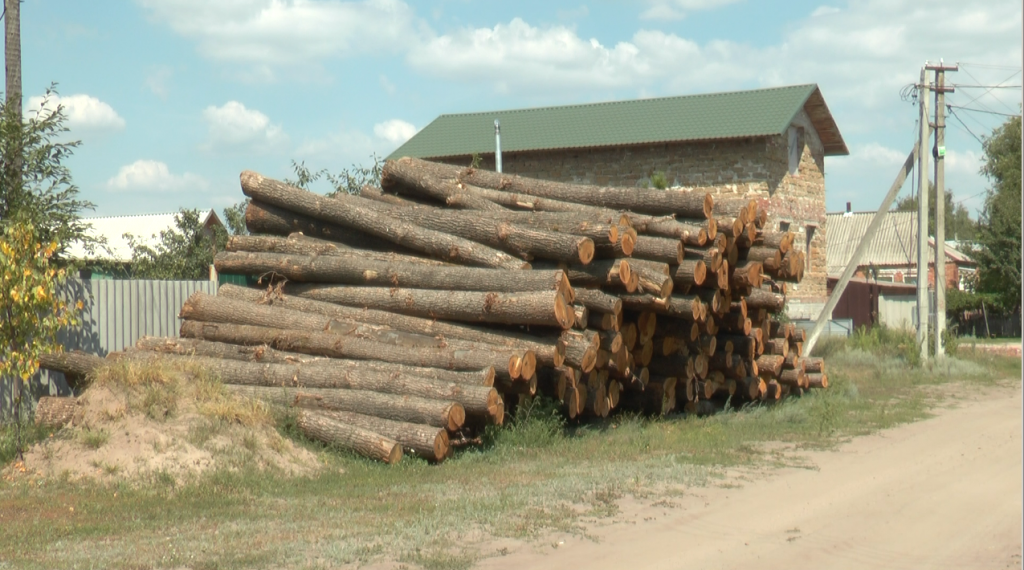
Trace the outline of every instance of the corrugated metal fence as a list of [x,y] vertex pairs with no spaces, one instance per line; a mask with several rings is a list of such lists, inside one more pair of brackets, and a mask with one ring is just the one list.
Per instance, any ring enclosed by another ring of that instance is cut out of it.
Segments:
[[[212,281],[174,281],[93,279],[68,281],[65,293],[70,299],[81,300],[84,306],[81,316],[81,326],[60,333],[60,341],[66,350],[80,350],[103,356],[132,345],[143,336],[177,336],[181,322],[177,315],[186,299],[193,293],[199,291],[216,295],[217,283]],[[45,371],[31,383],[35,395],[55,394],[68,391],[61,374],[50,374]],[[11,410],[11,387],[6,385],[0,391],[0,417],[7,418]]]

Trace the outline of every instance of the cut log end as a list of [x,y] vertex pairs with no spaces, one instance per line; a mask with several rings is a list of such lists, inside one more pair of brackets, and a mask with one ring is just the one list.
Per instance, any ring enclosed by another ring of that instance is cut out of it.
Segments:
[[590,263],[593,260],[595,252],[595,243],[589,238],[582,238],[577,243],[576,247],[579,260],[581,264],[586,265]]

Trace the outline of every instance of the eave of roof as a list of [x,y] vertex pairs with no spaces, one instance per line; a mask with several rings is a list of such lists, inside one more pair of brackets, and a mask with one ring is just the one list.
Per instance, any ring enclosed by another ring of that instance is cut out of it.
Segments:
[[826,156],[850,154],[817,84],[808,84],[763,89],[635,100],[486,112],[441,115],[390,155],[389,159],[410,156],[422,158],[447,158],[477,153],[485,155],[494,153],[493,122],[499,120],[502,126],[502,150],[506,153],[566,149],[612,147],[675,142],[694,142],[764,137],[783,134],[801,110],[807,113],[823,144]]

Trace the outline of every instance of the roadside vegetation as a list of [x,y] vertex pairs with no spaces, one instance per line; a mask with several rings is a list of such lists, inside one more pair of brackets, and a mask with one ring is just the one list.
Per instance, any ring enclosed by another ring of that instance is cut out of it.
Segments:
[[[94,566],[116,568],[141,567],[236,568],[255,566],[313,568],[388,559],[423,568],[466,568],[481,557],[499,555],[509,540],[535,541],[556,532],[586,535],[586,526],[616,514],[618,500],[625,497],[671,505],[672,499],[700,486],[741,484],[734,474],[801,463],[800,450],[832,448],[851,437],[925,418],[933,407],[1001,385],[1020,381],[1020,360],[985,355],[915,365],[912,334],[878,328],[841,341],[831,340],[818,345],[826,360],[832,387],[773,405],[756,405],[708,417],[613,417],[601,422],[567,424],[551,403],[541,400],[520,409],[509,425],[486,432],[481,445],[468,447],[438,467],[411,457],[393,468],[341,453],[302,438],[288,415],[275,417],[280,434],[315,455],[319,468],[312,474],[294,476],[272,468],[249,468],[234,461],[191,477],[123,478],[110,466],[91,481],[33,476],[13,461],[11,430],[0,431],[0,458],[5,462],[0,497],[0,560],[20,568]],[[168,409],[174,398],[156,387],[137,388]],[[84,445],[107,446],[101,426],[93,426]],[[214,380],[203,378],[200,393],[219,394]],[[52,434],[32,428],[25,437],[47,440]]]

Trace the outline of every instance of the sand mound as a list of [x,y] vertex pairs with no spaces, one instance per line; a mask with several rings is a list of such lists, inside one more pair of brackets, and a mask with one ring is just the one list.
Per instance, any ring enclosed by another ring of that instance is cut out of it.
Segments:
[[253,402],[241,400],[227,393],[219,383],[194,370],[171,369],[165,364],[143,363],[115,363],[97,375],[97,379],[77,400],[77,410],[71,423],[25,453],[25,472],[44,476],[76,479],[85,477],[100,480],[156,480],[182,482],[212,469],[272,469],[296,476],[307,475],[316,471],[318,464],[315,455],[284,438],[275,430],[268,410]]

